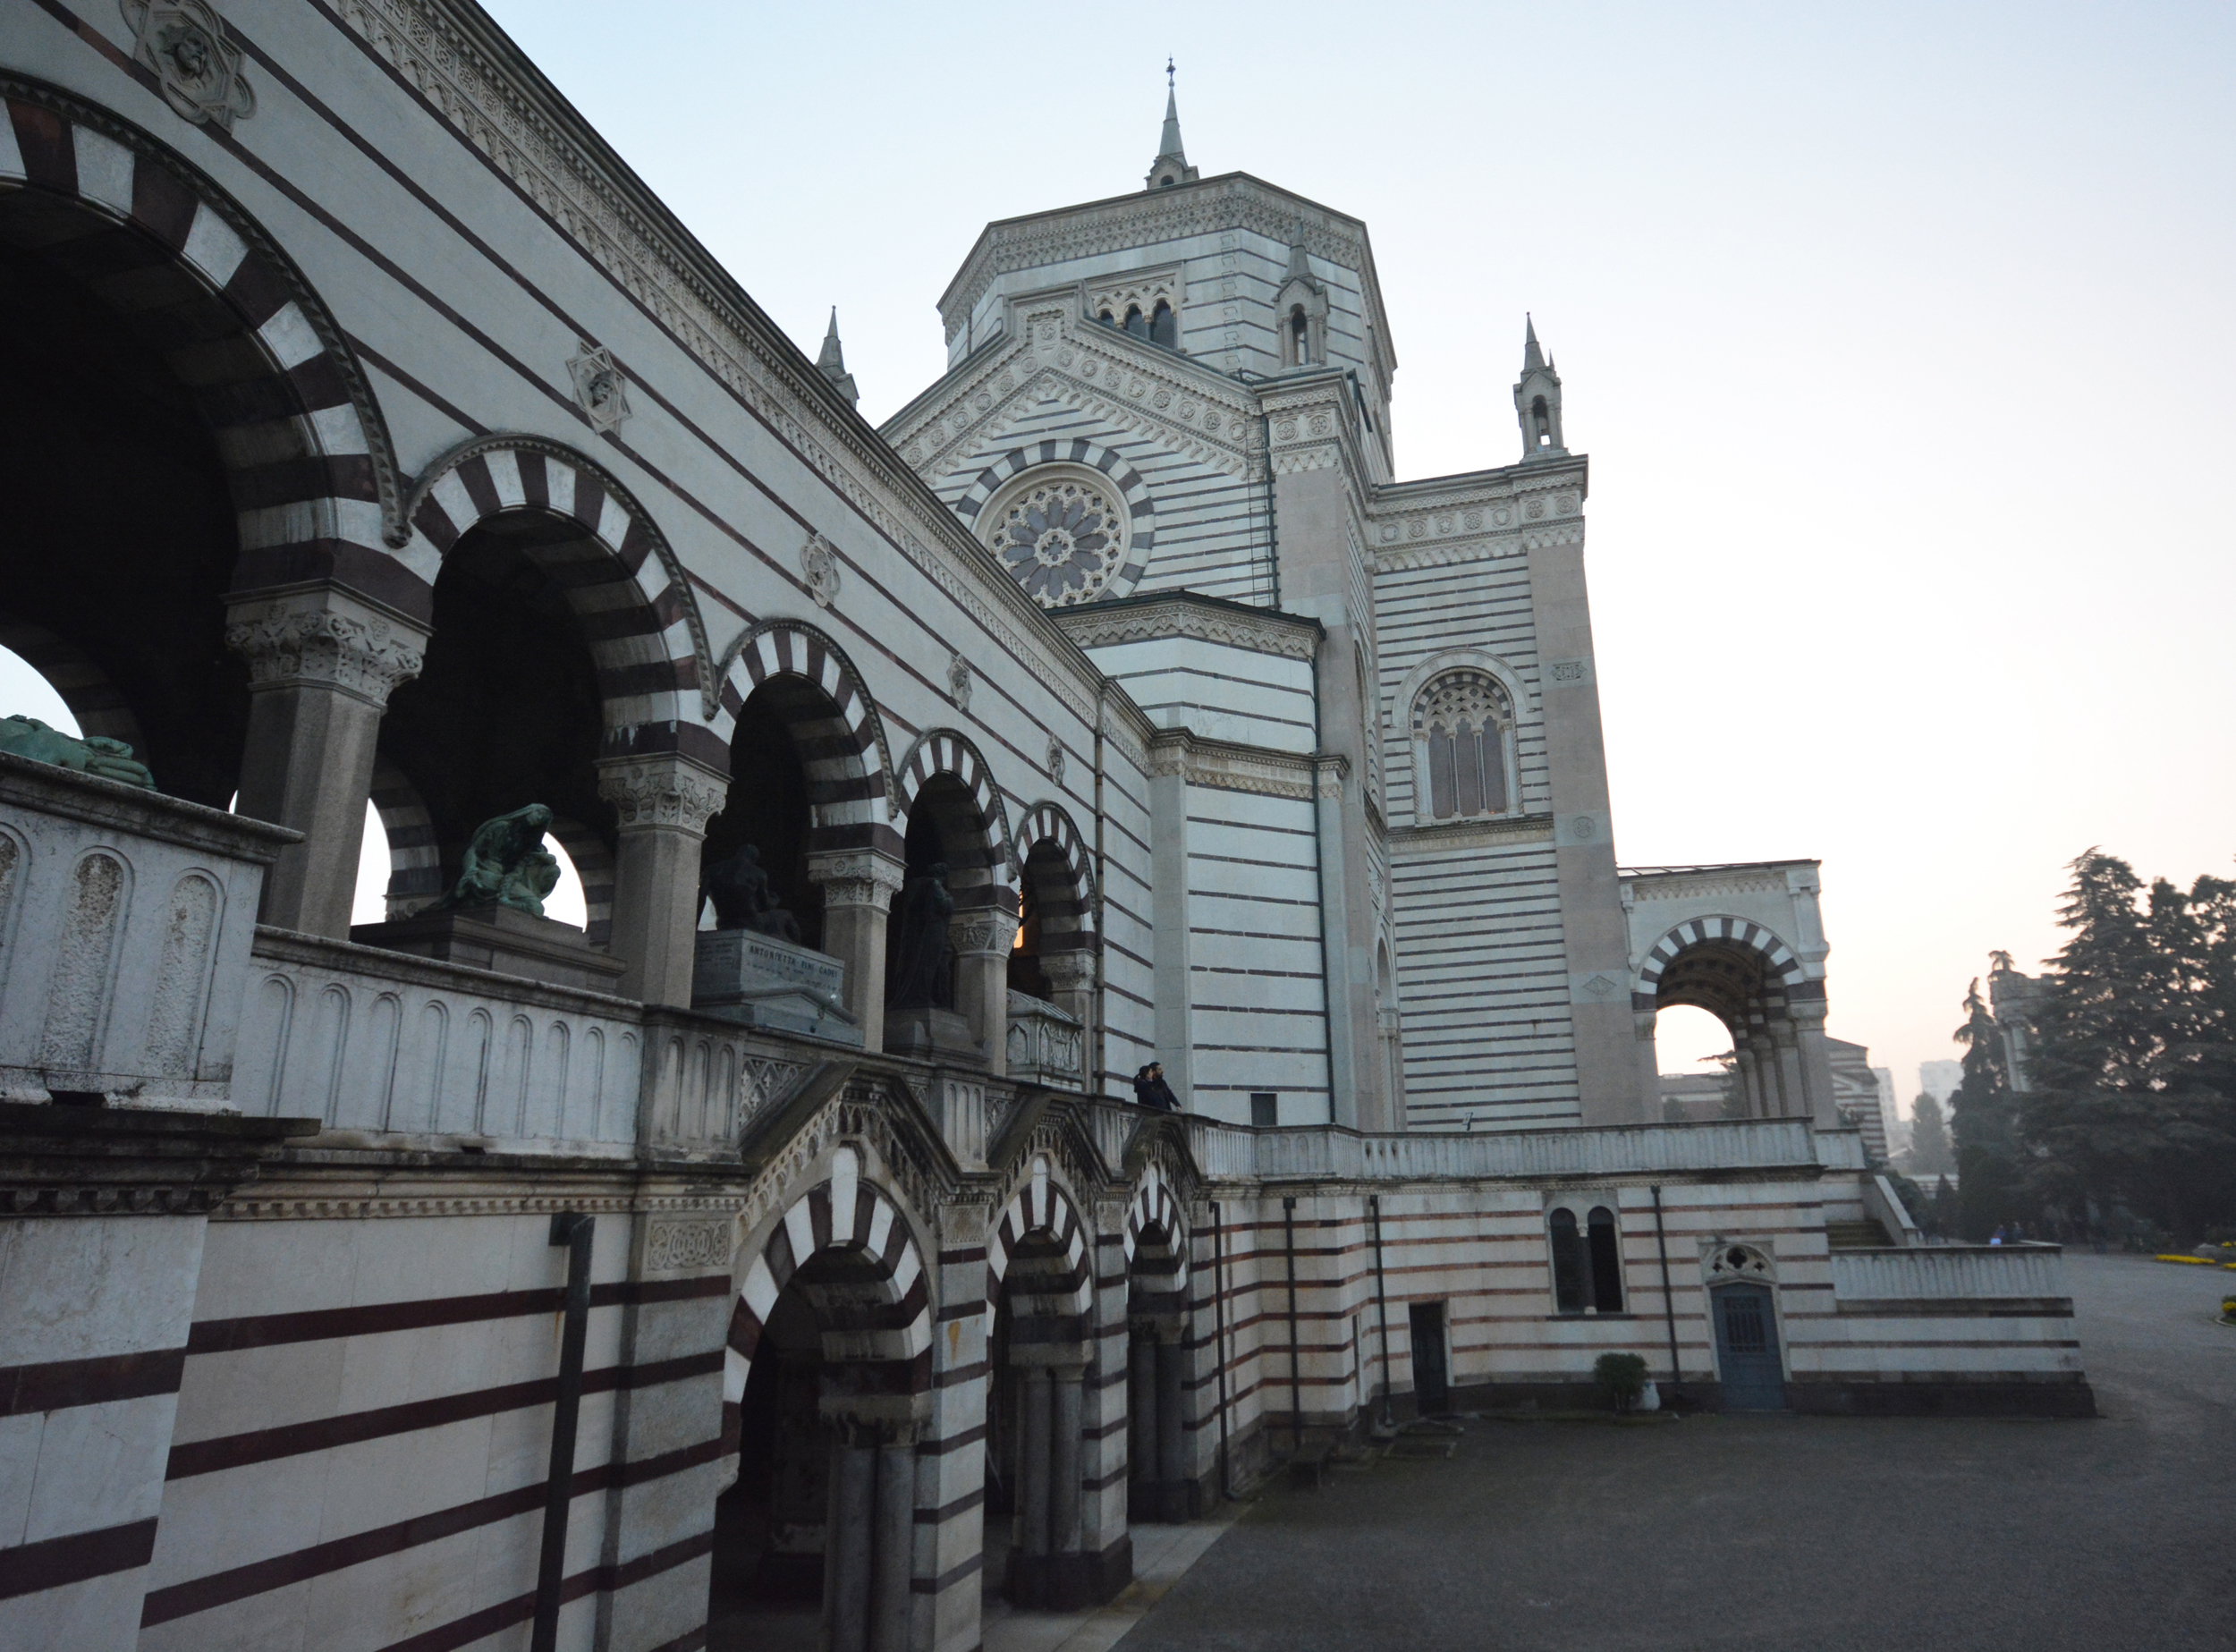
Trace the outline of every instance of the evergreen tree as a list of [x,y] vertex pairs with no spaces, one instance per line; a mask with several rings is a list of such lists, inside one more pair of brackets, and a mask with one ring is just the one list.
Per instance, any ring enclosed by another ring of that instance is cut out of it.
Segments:
[[1961,1081],[1949,1100],[1959,1182],[1960,1230],[1967,1239],[1984,1241],[1998,1227],[2038,1216],[2038,1201],[2028,1199],[2021,1186],[2014,1098],[2010,1091],[2003,1037],[1974,978],[1962,1004],[1967,1020],[1951,1037],[1964,1047]]
[[1719,1115],[1725,1120],[1742,1120],[1750,1116],[1743,1083],[1737,1066],[1735,1052],[1725,1052],[1708,1059],[1719,1068],[1723,1084],[1723,1097]]
[[2125,862],[2093,849],[2072,863],[2073,881],[2059,915],[2071,936],[2045,977],[2029,1069],[2033,1083],[2019,1121],[2031,1187],[2075,1217],[2126,1207],[2184,1241],[2236,1215],[2236,883],[2205,876],[2186,893],[2163,879],[2146,886]]
[[1907,1156],[1910,1169],[1914,1175],[1944,1175],[1956,1167],[1941,1106],[1930,1094],[1920,1094],[1913,1104],[1911,1141]]

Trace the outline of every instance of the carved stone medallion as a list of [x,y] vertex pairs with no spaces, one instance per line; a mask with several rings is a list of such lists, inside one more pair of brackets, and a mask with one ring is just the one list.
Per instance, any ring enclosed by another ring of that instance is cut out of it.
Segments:
[[122,13],[134,32],[134,59],[155,73],[164,99],[185,120],[230,130],[235,122],[255,114],[256,96],[241,72],[241,52],[229,39],[223,21],[204,0],[122,0]]
[[607,348],[583,343],[579,353],[567,363],[577,399],[595,431],[603,435],[615,429],[632,414],[626,394],[626,380]]

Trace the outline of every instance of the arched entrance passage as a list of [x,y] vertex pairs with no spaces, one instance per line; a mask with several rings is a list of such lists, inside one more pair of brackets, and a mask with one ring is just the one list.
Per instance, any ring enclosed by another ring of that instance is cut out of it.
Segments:
[[[227,600],[246,589],[339,580],[409,619],[424,617],[425,587],[382,543],[381,523],[397,503],[387,437],[360,370],[307,283],[241,209],[198,171],[148,134],[50,86],[0,76],[0,481],[10,501],[8,529],[0,538],[0,619],[10,646],[54,682],[86,732],[128,741],[165,791],[223,809],[239,790],[243,811],[303,826],[280,809],[282,777],[242,766],[250,741],[250,669],[228,650]],[[267,895],[299,885],[309,845],[284,852]],[[353,868],[362,798],[346,841],[323,846]],[[408,649],[385,662],[405,674],[417,659]]]
[[1701,1008],[1721,1020],[1732,1035],[1739,1085],[1749,1117],[1808,1116],[1829,1105],[1830,1080],[1821,1046],[1825,1012],[1825,984],[1809,979],[1800,962],[1780,937],[1762,926],[1741,918],[1692,919],[1673,928],[1649,951],[1634,989],[1634,1008],[1647,1033],[1659,1009],[1685,1005]]
[[907,879],[929,879],[941,866],[949,901],[952,966],[931,970],[917,943],[923,908],[919,893],[905,886],[896,905],[888,949],[886,1048],[929,1058],[953,1059],[972,1046],[996,1074],[1004,1072],[1007,1043],[1008,964],[1017,928],[1018,899],[1010,877],[1009,832],[1000,794],[983,757],[967,737],[949,730],[923,735],[900,769],[896,798]]
[[1071,1200],[1054,1181],[1046,1157],[1034,1160],[1028,1179],[1004,1210],[989,1241],[990,1375],[987,1454],[987,1559],[1012,1602],[1026,1606],[1066,1609],[1087,1603],[1093,1591],[1084,1512],[1085,1379],[1091,1355],[1092,1280],[1088,1233]]
[[1054,803],[1041,803],[1026,814],[1021,832],[1020,925],[1008,962],[1006,982],[1011,996],[1008,1071],[1012,1075],[1066,1088],[1084,1088],[1092,1059],[1099,952],[1091,868],[1085,843],[1066,813]]
[[835,642],[816,628],[792,621],[770,621],[750,629],[736,642],[724,667],[715,733],[728,742],[733,788],[723,813],[710,823],[702,860],[710,867],[750,843],[770,879],[773,893],[799,920],[802,944],[835,956],[847,965],[846,1007],[861,1019],[865,1004],[882,1004],[885,906],[897,882],[902,842],[887,818],[887,754],[881,720],[860,674]]
[[1123,1242],[1127,1266],[1129,1351],[1129,1518],[1135,1521],[1185,1521],[1193,1512],[1188,1469],[1187,1411],[1193,1351],[1190,1346],[1188,1240],[1181,1207],[1158,1166],[1148,1165],[1128,1208]]
[[761,1644],[819,1614],[821,1644],[834,1652],[905,1652],[909,1648],[918,1488],[917,1438],[930,1421],[930,1284],[908,1221],[886,1192],[866,1177],[860,1153],[843,1145],[833,1153],[829,1178],[792,1204],[746,1270],[725,1351],[724,1435],[737,1444],[737,1478],[718,1502],[709,1601],[710,1646]]
[[665,538],[619,480],[591,458],[539,438],[505,435],[470,441],[429,466],[410,498],[412,549],[436,559],[434,632],[421,679],[394,698],[379,735],[384,825],[396,813],[418,826],[412,865],[398,859],[394,874],[423,886],[430,858],[438,891],[454,879],[465,846],[481,822],[537,802],[553,809],[555,835],[583,875],[591,945],[606,948],[622,969],[613,989],[655,1003],[689,1004],[699,840],[727,789],[728,747],[711,732],[704,716],[715,700],[698,610]]

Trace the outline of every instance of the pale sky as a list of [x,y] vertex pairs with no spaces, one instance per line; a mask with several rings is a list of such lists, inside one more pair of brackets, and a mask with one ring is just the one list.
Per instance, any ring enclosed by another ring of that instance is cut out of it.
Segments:
[[[761,6],[503,0],[494,15],[767,311],[812,355],[834,303],[868,416],[886,417],[944,369],[936,301],[985,221],[1138,189],[1155,150],[1171,52],[1190,159],[1207,174],[1241,168],[1368,221],[1394,336],[1396,452],[1406,479],[1512,462],[1521,452],[1511,402],[1526,309],[1561,367],[1569,445],[1592,456],[1588,553],[1619,857],[1629,866],[1813,856],[1822,860],[1833,1033],[1868,1045],[1910,1099],[1919,1061],[1945,1057],[1965,986],[1996,946],[2029,966],[2059,944],[2052,912],[2068,860],[2095,844],[2184,882],[2236,856],[2232,446],[2236,432],[2236,9],[2226,5],[1192,6],[1172,15],[1043,6]],[[1706,1050],[1669,1026],[1664,1071]]]

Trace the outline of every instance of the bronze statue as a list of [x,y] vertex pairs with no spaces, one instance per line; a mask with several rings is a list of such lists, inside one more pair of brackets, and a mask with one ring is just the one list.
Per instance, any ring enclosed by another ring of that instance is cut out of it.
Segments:
[[37,719],[20,716],[0,719],[0,751],[154,791],[152,772],[134,759],[132,748],[125,742],[101,736],[72,737]]
[[797,943],[802,938],[798,919],[775,898],[767,872],[759,864],[757,846],[745,843],[731,856],[707,867],[702,873],[702,898],[713,901],[719,929],[746,929]]
[[900,904],[895,965],[887,996],[892,1007],[911,1009],[952,1007],[953,950],[948,928],[955,904],[944,884],[949,868],[943,861],[906,880]]
[[541,844],[554,817],[546,805],[532,804],[487,821],[477,828],[463,856],[461,875],[452,891],[428,910],[436,911],[504,906],[538,917],[543,917],[543,900],[555,888],[559,877],[559,863]]

